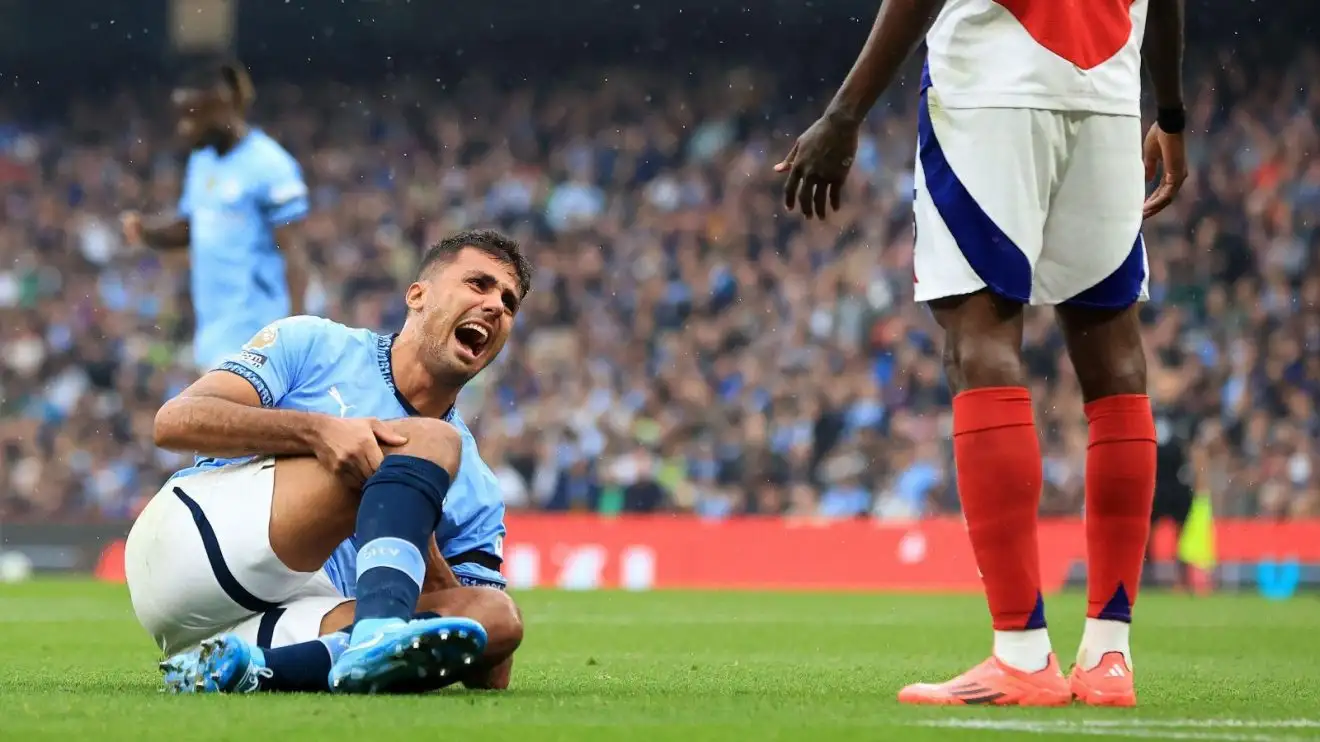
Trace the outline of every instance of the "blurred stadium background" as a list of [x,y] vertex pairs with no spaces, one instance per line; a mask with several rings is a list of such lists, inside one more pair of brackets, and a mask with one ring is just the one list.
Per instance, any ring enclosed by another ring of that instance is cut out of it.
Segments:
[[[156,408],[191,380],[186,265],[121,243],[117,218],[121,210],[168,211],[176,203],[183,160],[166,103],[172,72],[189,55],[228,49],[247,62],[259,89],[255,120],[299,158],[313,191],[311,312],[385,331],[402,321],[401,293],[423,246],[461,227],[500,226],[526,243],[540,273],[507,354],[461,400],[503,485],[511,512],[506,568],[515,586],[976,589],[977,578],[959,518],[948,443],[949,413],[933,322],[910,301],[913,85],[895,88],[869,120],[843,211],[824,226],[784,215],[770,167],[821,109],[867,34],[875,0],[497,2],[173,0],[0,0],[0,539],[12,570],[95,572],[115,580],[118,541],[146,499],[184,459],[153,447],[149,428]],[[1153,299],[1145,313],[1161,442],[1161,501],[1196,495],[1194,538],[1182,541],[1192,576],[1175,568],[1176,535],[1160,532],[1153,582],[1259,590],[1280,597],[1320,584],[1320,230],[1320,55],[1313,43],[1320,8],[1314,2],[1189,0],[1188,95],[1193,179],[1175,205],[1148,225]],[[1048,311],[1031,319],[1026,339],[1046,455],[1046,555],[1055,589],[1080,578],[1084,424],[1077,387]]]

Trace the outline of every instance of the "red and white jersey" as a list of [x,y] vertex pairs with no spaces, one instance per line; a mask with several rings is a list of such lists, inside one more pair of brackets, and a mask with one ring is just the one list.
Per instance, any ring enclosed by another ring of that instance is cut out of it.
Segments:
[[1139,116],[1141,81],[1141,45],[1145,27],[1148,0],[948,0],[926,36],[928,55],[922,85],[935,88],[941,105],[951,108],[1028,108]]

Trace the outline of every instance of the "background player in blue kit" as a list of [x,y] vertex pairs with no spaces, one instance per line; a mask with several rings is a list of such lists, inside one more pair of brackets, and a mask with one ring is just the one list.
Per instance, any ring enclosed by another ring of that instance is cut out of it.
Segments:
[[[383,336],[313,317],[288,317],[261,330],[245,347],[161,408],[154,425],[157,445],[209,457],[174,475],[144,509],[126,543],[126,572],[136,616],[166,653],[185,652],[206,639],[231,631],[260,647],[289,648],[353,623],[351,638],[329,637],[314,648],[331,676],[282,678],[285,687],[339,680],[342,691],[400,690],[400,683],[466,672],[487,645],[486,614],[521,631],[506,595],[485,587],[464,587],[437,553],[426,558],[438,533],[467,580],[497,584],[503,525],[498,486],[453,407],[460,388],[499,355],[530,282],[530,268],[515,242],[491,231],[456,234],[427,252],[416,281],[407,289],[408,318],[397,336]],[[479,622],[434,618],[411,621],[424,583],[441,587],[422,607],[448,616],[473,615]],[[351,593],[357,598],[349,618],[344,607]],[[497,635],[489,644],[517,644]],[[444,507],[452,481],[454,504]],[[305,654],[293,666],[313,665]]]
[[236,63],[223,63],[204,69],[172,94],[180,136],[191,150],[176,214],[146,221],[134,211],[123,215],[124,236],[131,243],[143,243],[158,249],[191,248],[191,292],[196,321],[194,356],[198,369],[209,369],[274,320],[302,313],[308,274],[298,225],[309,212],[308,192],[298,163],[279,143],[245,120],[256,90],[244,68]]

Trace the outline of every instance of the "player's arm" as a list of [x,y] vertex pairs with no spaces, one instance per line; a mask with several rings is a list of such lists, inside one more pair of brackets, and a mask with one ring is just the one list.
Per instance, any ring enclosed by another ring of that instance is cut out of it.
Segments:
[[174,250],[186,248],[190,245],[191,238],[190,219],[193,208],[192,190],[190,184],[193,179],[190,175],[193,167],[193,161],[191,157],[183,179],[183,187],[175,213],[153,217],[143,217],[139,212],[131,211],[122,214],[121,223],[126,241],[131,244],[144,244],[151,248],[161,250]]
[[296,315],[305,312],[304,306],[309,280],[310,268],[301,223],[291,223],[276,229],[277,245],[285,257],[287,282],[292,313]]
[[859,125],[879,97],[894,79],[944,5],[945,0],[884,0],[862,51],[826,111],[826,116]]
[[216,457],[313,455],[350,486],[359,486],[376,470],[384,456],[381,445],[402,445],[407,439],[377,419],[343,419],[330,415],[293,410],[275,409],[288,392],[301,386],[305,368],[315,368],[316,337],[327,322],[315,317],[294,317],[276,322],[261,331],[241,350],[161,407],[155,418],[154,437],[158,447]]
[[309,192],[297,162],[290,154],[281,149],[273,153],[267,166],[267,172],[263,173],[262,206],[266,220],[273,230],[278,248],[284,254],[292,315],[302,314],[309,278],[309,264],[305,247],[302,225],[310,210]]
[[128,242],[135,244],[144,244],[154,249],[171,250],[186,248],[190,243],[190,224],[188,219],[177,215],[168,215],[146,218],[136,212],[126,212],[121,219],[124,233]]
[[315,454],[314,443],[321,434],[321,427],[329,416],[306,412],[265,408],[256,386],[242,376],[227,370],[209,372],[160,408],[155,418],[154,433],[156,446],[166,449],[222,458],[256,455],[281,456]]
[[1149,0],[1146,28],[1142,46],[1142,55],[1152,87],[1157,107],[1162,110],[1182,110],[1184,106],[1182,76],[1184,45],[1184,0]]
[[423,593],[459,587],[462,585],[441,553],[434,532],[430,538],[426,564],[426,570],[422,587]]

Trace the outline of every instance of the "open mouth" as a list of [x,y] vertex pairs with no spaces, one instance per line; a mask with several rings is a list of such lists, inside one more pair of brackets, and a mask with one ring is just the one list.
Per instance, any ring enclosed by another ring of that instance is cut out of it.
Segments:
[[488,346],[491,338],[491,331],[486,325],[473,321],[468,321],[458,326],[455,331],[455,340],[474,357],[479,357]]

